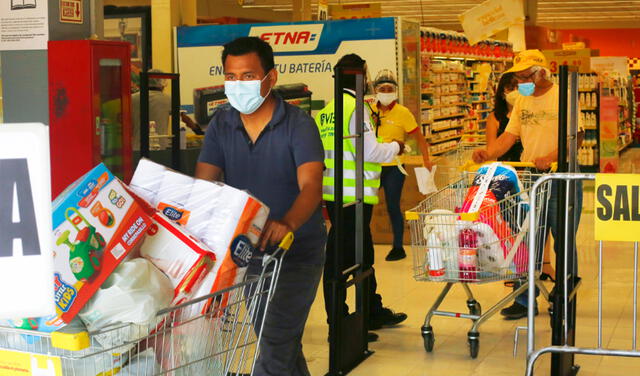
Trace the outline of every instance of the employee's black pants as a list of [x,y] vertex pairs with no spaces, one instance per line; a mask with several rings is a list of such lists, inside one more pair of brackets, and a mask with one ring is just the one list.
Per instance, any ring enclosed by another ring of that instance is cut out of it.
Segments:
[[[369,316],[370,318],[381,313],[383,308],[381,296],[376,293],[377,285],[375,275],[375,271],[372,266],[374,262],[374,247],[370,227],[373,205],[364,204],[364,210],[363,227],[364,231],[363,238],[363,265],[365,268],[372,267],[372,273],[369,279]],[[341,271],[355,265],[355,236],[356,206],[351,206],[344,209],[343,228],[344,233],[342,247],[339,251],[342,263]],[[334,253],[335,241],[335,229],[332,223],[328,236],[323,282],[325,305],[328,317],[330,317],[331,307],[333,295],[330,282],[333,277],[333,269],[336,261]],[[333,221],[335,203],[327,201],[326,204],[331,221]],[[343,301],[336,304],[343,304],[343,311],[345,315],[348,313],[348,305]]]

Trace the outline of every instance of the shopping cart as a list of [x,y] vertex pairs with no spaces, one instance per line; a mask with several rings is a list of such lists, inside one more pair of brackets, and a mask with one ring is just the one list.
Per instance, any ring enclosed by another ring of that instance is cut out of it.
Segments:
[[[476,358],[479,350],[479,326],[528,288],[526,282],[505,297],[484,313],[468,285],[500,281],[517,280],[526,276],[528,261],[529,224],[533,221],[535,229],[534,235],[543,239],[537,244],[543,244],[546,233],[546,210],[541,210],[534,213],[529,211],[528,196],[532,185],[540,175],[518,170],[518,176],[523,188],[516,194],[509,195],[491,205],[483,206],[476,212],[462,213],[467,193],[473,185],[477,173],[465,173],[460,179],[437,192],[406,213],[406,218],[410,225],[414,260],[414,278],[419,281],[446,282],[445,286],[427,313],[422,329],[425,351],[432,352],[435,340],[431,320],[433,316],[440,316],[469,319],[473,322],[468,334],[471,358]],[[455,283],[460,283],[466,294],[468,313],[440,311],[439,307]],[[540,208],[544,208],[550,185],[546,184],[537,191],[535,198]],[[538,279],[536,283],[548,300],[548,293]],[[530,164],[513,163],[517,167],[534,167]]]
[[[37,376],[60,375],[66,376],[157,375],[206,375],[219,376],[251,374],[257,356],[264,318],[269,302],[276,287],[282,264],[282,257],[293,241],[293,235],[289,234],[272,255],[265,255],[261,274],[225,289],[158,312],[153,321],[145,325],[123,324],[95,332],[75,331],[73,323],[57,332],[45,333],[13,328],[0,328],[0,375],[32,374]],[[202,315],[199,310],[208,302],[212,302],[209,310]]]
[[445,186],[457,182],[462,176],[463,172],[460,166],[464,166],[465,162],[470,160],[474,150],[485,147],[486,146],[486,142],[475,139],[468,141],[463,138],[454,149],[440,156],[437,161],[436,184],[439,186]]

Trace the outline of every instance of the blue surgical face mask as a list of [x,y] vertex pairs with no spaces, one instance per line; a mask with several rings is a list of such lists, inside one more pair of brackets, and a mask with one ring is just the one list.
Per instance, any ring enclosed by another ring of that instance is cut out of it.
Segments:
[[240,80],[232,81],[225,81],[225,93],[231,105],[240,112],[247,115],[254,113],[263,103],[269,93],[264,97],[261,96],[261,82],[268,76],[264,76],[263,80],[258,80],[244,81]]
[[526,96],[532,96],[535,90],[535,83],[531,82],[527,82],[525,83],[519,83],[518,86],[518,91],[521,95]]

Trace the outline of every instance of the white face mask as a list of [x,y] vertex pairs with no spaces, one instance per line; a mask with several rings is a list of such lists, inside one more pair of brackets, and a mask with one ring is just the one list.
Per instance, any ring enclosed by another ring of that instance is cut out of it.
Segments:
[[516,100],[520,95],[521,94],[517,91],[519,90],[513,90],[505,95],[505,98],[507,102],[510,106],[514,106]]
[[397,99],[398,97],[396,92],[392,92],[394,93],[377,93],[377,99],[383,106],[387,106]]
[[254,113],[263,103],[270,92],[271,88],[265,97],[261,97],[261,83],[268,76],[265,76],[262,80],[240,81],[242,80],[230,81],[225,81],[225,93],[231,105],[240,112],[247,115]]

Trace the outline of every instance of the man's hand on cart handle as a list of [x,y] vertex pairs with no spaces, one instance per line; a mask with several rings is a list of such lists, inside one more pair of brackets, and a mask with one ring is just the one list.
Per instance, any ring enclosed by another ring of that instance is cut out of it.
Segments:
[[486,149],[476,149],[473,153],[472,158],[474,162],[479,164],[487,161],[490,159],[490,155]]
[[545,156],[545,157],[536,158],[534,162],[535,165],[538,170],[545,171],[550,169],[555,161],[556,160],[549,156]]
[[259,243],[260,250],[264,252],[267,246],[274,246],[280,244],[285,238],[288,234],[293,232],[293,229],[289,225],[282,221],[278,220],[268,220],[262,233]]

